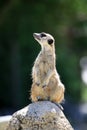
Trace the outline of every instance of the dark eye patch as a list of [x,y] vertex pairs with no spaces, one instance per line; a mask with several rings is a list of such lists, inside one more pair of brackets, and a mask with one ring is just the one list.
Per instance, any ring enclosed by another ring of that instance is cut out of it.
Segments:
[[48,42],[49,45],[52,45],[53,41],[52,39],[49,39]]
[[41,33],[41,37],[45,37],[47,36],[43,33]]

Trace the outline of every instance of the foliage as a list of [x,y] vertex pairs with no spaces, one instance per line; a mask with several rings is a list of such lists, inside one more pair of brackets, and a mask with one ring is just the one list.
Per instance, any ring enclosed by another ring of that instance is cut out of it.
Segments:
[[68,97],[72,100],[77,101],[81,101],[82,89],[81,81],[80,76],[80,72],[79,61],[82,56],[87,55],[87,42],[86,44],[87,38],[87,16],[86,18],[87,12],[87,1],[85,0],[75,0],[71,1],[67,0],[66,1],[62,0],[46,0],[42,1],[38,0],[37,1],[33,0],[32,1],[14,0],[8,1],[4,0],[4,1],[1,0],[0,9],[0,55],[1,59],[0,68],[1,77],[0,86],[0,100],[3,104],[11,106],[17,107],[24,105],[28,103],[29,92],[28,92],[31,86],[31,71],[33,64],[34,61],[40,49],[39,44],[34,41],[33,36],[32,37],[33,32],[42,32],[42,31],[50,33],[55,37],[56,41],[57,66],[58,72],[60,73],[61,77],[62,80],[66,87],[66,97]]

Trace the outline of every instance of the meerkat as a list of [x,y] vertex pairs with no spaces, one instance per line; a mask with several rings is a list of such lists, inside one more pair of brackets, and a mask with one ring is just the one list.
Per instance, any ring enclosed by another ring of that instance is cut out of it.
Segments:
[[55,103],[61,103],[64,99],[64,94],[65,88],[63,84],[60,79],[60,77],[56,69],[56,64],[55,47],[55,41],[52,35],[51,35],[47,33],[41,32],[43,33],[35,33],[33,34],[34,38],[41,46],[41,50],[34,63],[34,65],[32,69],[32,79],[33,81],[31,89],[31,98],[33,102],[36,102],[40,100],[49,100]]

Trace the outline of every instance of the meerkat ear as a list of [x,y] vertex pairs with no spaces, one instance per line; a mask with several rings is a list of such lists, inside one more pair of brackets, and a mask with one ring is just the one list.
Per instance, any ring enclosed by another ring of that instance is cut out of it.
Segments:
[[51,39],[49,39],[48,42],[49,45],[52,45],[53,44],[53,40]]

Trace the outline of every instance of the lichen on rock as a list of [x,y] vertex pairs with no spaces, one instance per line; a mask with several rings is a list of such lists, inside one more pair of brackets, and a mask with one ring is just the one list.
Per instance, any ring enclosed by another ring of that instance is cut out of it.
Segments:
[[48,101],[39,101],[41,102],[37,102],[29,104],[28,106],[20,110],[13,114],[13,115],[10,121],[6,130],[73,130],[73,129],[69,122],[66,118],[61,109],[56,105],[55,104]]

